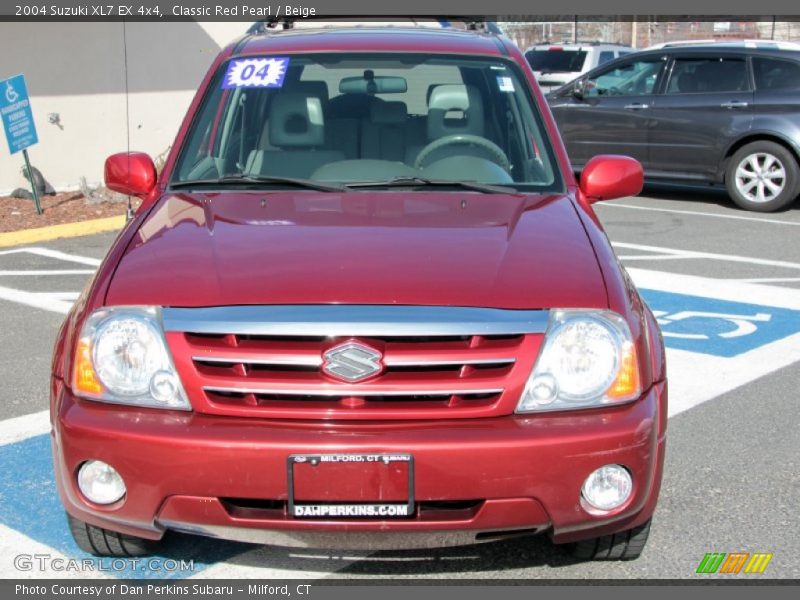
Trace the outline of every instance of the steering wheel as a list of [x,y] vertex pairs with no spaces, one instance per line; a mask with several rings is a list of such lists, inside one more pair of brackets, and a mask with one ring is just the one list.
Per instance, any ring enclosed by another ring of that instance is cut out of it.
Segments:
[[492,161],[499,165],[508,173],[511,169],[511,165],[507,156],[499,146],[484,137],[468,134],[454,134],[445,136],[431,142],[421,150],[414,163],[414,167],[418,169],[422,168],[425,161],[431,154],[442,148],[453,145],[458,145],[477,146],[486,151]]

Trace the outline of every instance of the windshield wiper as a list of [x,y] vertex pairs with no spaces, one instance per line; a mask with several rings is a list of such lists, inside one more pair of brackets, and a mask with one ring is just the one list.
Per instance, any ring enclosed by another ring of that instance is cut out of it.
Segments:
[[332,192],[346,192],[350,191],[347,187],[337,184],[320,182],[308,179],[290,177],[240,174],[232,174],[213,179],[204,179],[174,182],[169,185],[173,189],[227,185],[248,185],[269,184],[284,185],[321,191]]
[[421,177],[411,176],[400,176],[384,181],[372,182],[370,181],[349,183],[344,185],[351,188],[390,187],[453,187],[466,189],[483,193],[501,194],[517,193],[516,188],[497,185],[483,184],[475,182],[452,180],[433,180]]

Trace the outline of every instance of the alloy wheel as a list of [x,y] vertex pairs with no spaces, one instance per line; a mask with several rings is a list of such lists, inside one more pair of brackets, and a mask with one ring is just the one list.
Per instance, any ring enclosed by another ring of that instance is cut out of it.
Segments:
[[740,194],[750,202],[763,203],[773,200],[782,193],[786,185],[786,170],[780,160],[774,155],[764,152],[758,152],[747,156],[740,162],[736,170],[735,177],[736,187]]

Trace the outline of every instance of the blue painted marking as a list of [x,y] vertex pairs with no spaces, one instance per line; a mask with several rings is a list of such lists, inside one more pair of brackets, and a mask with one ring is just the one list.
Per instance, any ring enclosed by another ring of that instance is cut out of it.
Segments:
[[10,152],[13,154],[39,142],[34,122],[24,75],[20,74],[0,82],[0,112]]
[[[56,550],[67,557],[79,560],[92,559],[98,571],[121,578],[160,578],[181,579],[195,574],[217,562],[223,561],[253,548],[246,544],[193,536],[174,534],[166,539],[161,552],[150,565],[147,558],[139,559],[138,563],[128,559],[95,558],[85,553],[76,546],[70,534],[54,481],[49,434],[32,437],[17,443],[0,446],[0,523]],[[194,570],[187,569],[170,572],[162,569],[150,569],[168,559],[193,561]],[[126,568],[119,570],[115,567],[123,559]]]
[[725,357],[733,357],[800,332],[800,311],[652,290],[642,289],[641,293],[658,318],[668,347],[704,354]]

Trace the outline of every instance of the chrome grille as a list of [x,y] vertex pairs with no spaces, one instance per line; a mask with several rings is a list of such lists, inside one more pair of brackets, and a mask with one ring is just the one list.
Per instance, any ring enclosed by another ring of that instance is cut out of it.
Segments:
[[[224,309],[164,309],[165,328],[176,366],[197,412],[276,418],[362,419],[464,418],[511,413],[533,365],[547,321],[547,312],[429,307],[323,307],[293,307],[300,312],[314,313],[310,318],[326,335],[310,335],[307,323],[283,307],[233,307]],[[322,371],[323,355],[332,347],[353,340],[381,352],[383,369],[376,377],[354,382],[338,381]],[[231,318],[230,311],[246,309],[252,319],[256,308],[261,308],[261,318],[248,325],[243,319]],[[395,315],[423,317],[431,334],[418,335],[419,321],[396,322]],[[356,319],[344,320],[342,309],[361,308]],[[430,321],[431,313],[447,311],[448,319],[443,323]],[[460,323],[454,318],[461,313],[466,319]]]

